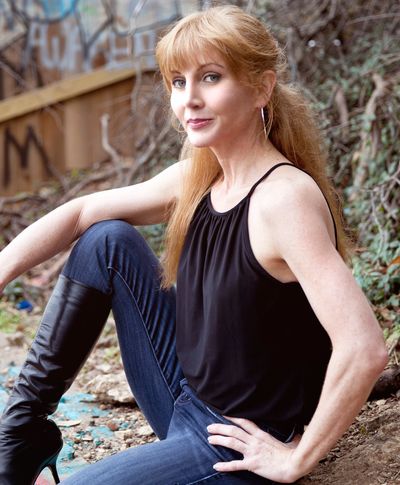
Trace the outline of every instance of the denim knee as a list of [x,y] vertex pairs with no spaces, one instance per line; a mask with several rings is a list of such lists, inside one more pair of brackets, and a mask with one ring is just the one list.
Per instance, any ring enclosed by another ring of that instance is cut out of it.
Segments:
[[92,250],[98,247],[99,244],[103,250],[104,245],[120,243],[128,239],[131,245],[136,238],[139,241],[143,239],[137,229],[127,222],[120,220],[104,220],[96,223],[91,226],[83,233],[79,239],[78,244],[83,245],[88,244]]
[[150,250],[149,249],[146,242],[137,230],[127,222],[119,220],[104,220],[96,223],[89,227],[81,236],[74,247],[68,260],[62,272],[65,276],[95,288],[105,293],[110,294],[112,290],[110,282],[109,267],[116,264],[117,259],[123,261],[128,253],[130,258],[135,254]]

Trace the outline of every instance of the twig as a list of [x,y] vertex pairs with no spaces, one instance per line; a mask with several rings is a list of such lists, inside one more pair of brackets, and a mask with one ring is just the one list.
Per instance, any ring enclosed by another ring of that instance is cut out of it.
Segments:
[[24,226],[28,226],[30,223],[31,222],[27,221],[21,213],[17,211],[2,209],[0,212],[1,215],[3,216],[7,216],[15,220],[19,221],[20,224]]
[[[375,123],[371,121],[371,129],[368,131],[364,125],[360,135],[361,141],[361,148],[356,160],[358,160],[358,164],[353,177],[353,184],[352,193],[350,197],[350,201],[354,200],[358,191],[362,186],[368,174],[368,164],[371,158],[375,157],[377,149],[377,135],[373,130]],[[379,74],[375,73],[372,76],[376,86],[366,106],[364,115],[364,119],[367,123],[371,120],[373,120],[379,99],[383,97],[387,92],[389,81],[384,81]],[[371,143],[371,134],[376,136],[372,140],[375,143]]]
[[366,21],[383,19],[387,18],[391,18],[391,19],[400,17],[400,14],[389,13],[385,13],[383,14],[371,15],[357,18],[349,21],[348,20],[347,25],[349,25],[357,23]]
[[112,168],[101,173],[94,173],[84,179],[73,187],[66,193],[63,196],[58,202],[58,206],[70,200],[77,195],[90,184],[102,181],[106,179],[109,179],[115,175],[116,171],[115,167]]
[[149,146],[145,153],[142,154],[136,161],[136,162],[128,172],[126,180],[127,180],[127,184],[131,183],[133,178],[135,174],[138,169],[149,161],[154,155],[158,149],[160,144],[167,136],[171,129],[170,125],[166,124],[163,128],[159,135],[157,136],[155,140],[151,141]]
[[377,261],[380,257],[382,250],[387,239],[387,234],[384,230],[377,214],[377,208],[375,202],[375,198],[374,196],[375,190],[371,190],[371,201],[372,215],[379,232],[380,239],[379,240],[379,246],[374,257],[374,261]]
[[249,13],[251,13],[254,7],[255,1],[256,0],[248,0],[248,1],[245,11]]
[[5,204],[11,204],[28,201],[42,203],[46,200],[44,198],[36,194],[33,194],[24,193],[13,196],[5,197],[1,197],[0,200],[0,212],[2,211]]
[[109,141],[108,130],[110,115],[107,113],[102,115],[100,120],[101,124],[101,142],[104,149],[110,156],[116,171],[118,175],[117,180],[117,185],[120,185],[122,182],[124,177],[122,161],[124,159],[110,143]]
[[349,132],[348,128],[349,124],[349,113],[348,109],[345,95],[342,86],[338,85],[335,95],[334,100],[339,112],[340,122],[343,139],[348,140]]
[[[337,11],[338,4],[337,0],[326,0],[324,1],[314,2],[314,7],[311,14],[312,20],[307,24],[298,26],[298,19],[293,18],[291,22],[291,26],[299,32],[300,38],[306,38],[310,39],[314,37],[317,33],[321,31],[335,18]],[[330,7],[327,15],[325,16],[322,14],[328,6]]]

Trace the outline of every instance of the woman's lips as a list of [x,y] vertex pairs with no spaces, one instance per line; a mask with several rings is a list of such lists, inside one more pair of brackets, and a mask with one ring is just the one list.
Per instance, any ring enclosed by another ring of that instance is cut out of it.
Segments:
[[206,126],[212,122],[212,119],[189,119],[187,122],[187,126],[193,129],[198,129],[202,128]]

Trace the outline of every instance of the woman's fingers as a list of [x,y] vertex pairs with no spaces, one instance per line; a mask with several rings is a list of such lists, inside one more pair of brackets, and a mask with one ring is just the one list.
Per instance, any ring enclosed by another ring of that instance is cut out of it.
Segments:
[[225,447],[236,451],[242,454],[244,454],[246,450],[246,444],[238,439],[228,436],[216,435],[212,435],[208,437],[208,442],[213,445],[217,445]]
[[264,433],[255,423],[250,420],[244,418],[240,418],[224,416],[227,420],[228,419],[244,430],[248,433],[253,435],[257,435],[259,432]]
[[279,441],[270,434],[264,431],[258,427],[255,423],[250,420],[243,418],[236,418],[232,417],[224,416],[227,420],[228,419],[251,435],[263,441],[269,439],[275,441]]
[[230,472],[242,470],[247,470],[247,468],[245,465],[243,460],[233,460],[235,461],[225,462],[219,462],[212,466],[216,471],[225,472]]
[[249,436],[245,431],[237,426],[224,424],[215,423],[208,426],[207,425],[207,429],[209,433],[233,437],[245,443],[247,443]]

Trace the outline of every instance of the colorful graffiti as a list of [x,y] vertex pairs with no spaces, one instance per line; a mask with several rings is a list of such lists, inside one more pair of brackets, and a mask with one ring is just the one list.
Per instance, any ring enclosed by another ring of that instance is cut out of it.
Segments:
[[29,156],[32,155],[31,151],[36,150],[38,155],[47,175],[51,177],[52,173],[50,166],[49,158],[43,145],[37,136],[32,126],[27,126],[24,142],[20,143],[12,133],[9,127],[6,126],[4,140],[4,152],[2,180],[2,186],[6,187],[9,185],[11,177],[11,167],[12,163],[18,164],[22,169],[27,169],[29,165]]
[[0,99],[19,93],[29,88],[41,86],[73,74],[89,71],[97,67],[115,68],[126,67],[139,59],[146,58],[146,65],[150,67],[154,64],[153,51],[159,30],[172,21],[201,7],[201,2],[194,0],[27,0],[0,0]]

